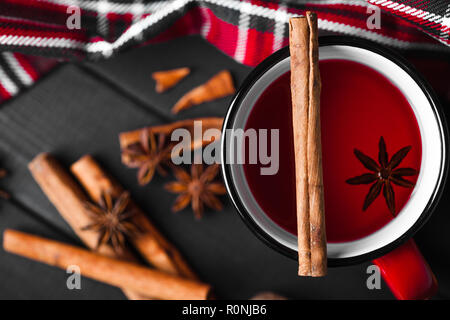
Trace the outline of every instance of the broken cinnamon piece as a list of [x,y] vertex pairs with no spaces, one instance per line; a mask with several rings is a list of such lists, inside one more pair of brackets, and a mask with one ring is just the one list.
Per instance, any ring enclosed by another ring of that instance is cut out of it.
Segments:
[[320,95],[321,87],[318,56],[318,40],[317,17],[315,13],[307,12],[305,17],[291,18],[289,22],[290,28],[291,79],[293,132],[295,161],[296,187],[296,203],[298,234],[298,251],[299,267],[298,274],[302,276],[325,276],[327,269],[326,236],[323,190],[322,167],[321,135],[320,128]]
[[81,269],[84,276],[115,286],[127,288],[146,296],[151,296],[159,299],[176,300],[204,300],[208,298],[211,289],[209,285],[168,274],[132,263],[100,255],[74,246],[9,229],[3,233],[3,247],[5,251],[66,270],[69,265],[76,265]]
[[175,114],[182,110],[188,109],[192,106],[218,99],[235,93],[235,88],[233,82],[232,77],[229,71],[225,70],[218,73],[205,83],[195,88],[188,92],[182,97],[179,100],[172,109],[172,113]]
[[170,70],[160,71],[152,73],[152,78],[156,81],[156,86],[155,88],[156,92],[161,93],[169,89],[174,86],[180,81],[184,78],[190,73],[190,69],[186,67],[180,68]]
[[[128,166],[132,161],[129,154],[123,151],[132,145],[140,143],[143,131],[151,132],[156,135],[165,135],[169,141],[173,131],[177,129],[184,129],[188,130],[193,138],[191,142],[191,151],[207,145],[213,141],[207,140],[203,140],[203,133],[209,129],[216,129],[221,130],[223,122],[223,118],[215,117],[207,117],[205,118],[199,118],[183,120],[167,124],[148,127],[127,132],[120,133],[119,138],[120,147],[122,151],[122,163]],[[199,122],[201,123],[201,138],[194,134],[194,125]]]
[[[135,214],[129,219],[133,224],[139,227],[140,232],[129,240],[142,256],[142,257],[156,268],[169,274],[178,275],[185,278],[198,279],[178,250],[170,243],[165,238],[159,231],[150,221],[145,214],[134,202],[130,200],[129,205],[129,210]],[[96,161],[89,155],[85,155],[71,166],[71,171],[81,184],[89,195],[95,202],[99,202],[104,193],[110,194],[114,197],[120,196],[124,191],[123,187],[102,169]]]

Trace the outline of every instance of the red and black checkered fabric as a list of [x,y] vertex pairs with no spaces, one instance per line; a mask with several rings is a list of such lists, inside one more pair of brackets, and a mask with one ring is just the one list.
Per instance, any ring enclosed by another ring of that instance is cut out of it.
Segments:
[[[405,0],[392,1],[382,0],[363,0],[271,1],[251,0],[247,1],[227,0],[168,0],[164,1],[124,0],[0,0],[0,102],[17,94],[23,88],[32,84],[57,61],[69,59],[89,59],[106,58],[128,48],[166,40],[185,35],[198,34],[240,63],[253,66],[288,43],[287,23],[290,17],[303,14],[307,9],[317,12],[319,20],[319,29],[323,31],[357,36],[402,49],[417,48],[431,50],[447,50],[450,43],[450,0],[431,0],[427,1]],[[378,16],[380,28],[367,22]],[[80,17],[80,28],[71,28],[76,25],[76,17]]]

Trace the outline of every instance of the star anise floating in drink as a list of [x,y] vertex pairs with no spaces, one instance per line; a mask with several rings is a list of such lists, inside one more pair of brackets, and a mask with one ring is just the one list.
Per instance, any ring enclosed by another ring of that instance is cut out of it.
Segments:
[[379,144],[378,162],[377,162],[357,149],[354,149],[354,153],[358,160],[371,172],[346,180],[346,182],[353,185],[366,184],[372,184],[364,201],[363,208],[364,212],[370,205],[380,194],[382,189],[387,206],[394,217],[396,213],[395,204],[395,196],[393,184],[403,187],[408,188],[414,187],[414,183],[404,178],[406,176],[413,176],[418,174],[417,170],[410,168],[397,168],[411,150],[411,146],[406,146],[395,153],[389,160],[385,142],[383,137],[380,137]]
[[116,253],[121,253],[126,246],[126,240],[137,236],[140,232],[139,228],[130,220],[134,216],[135,212],[129,208],[130,198],[130,194],[127,192],[123,192],[118,198],[113,198],[109,192],[106,192],[101,195],[99,203],[95,204],[91,202],[86,202],[85,205],[86,211],[93,221],[92,223],[82,228],[82,230],[92,230],[98,232],[98,240],[96,248],[97,249],[104,244],[110,244]]
[[[7,193],[7,192],[0,189],[0,197],[4,199],[9,199],[10,197],[9,193]],[[0,179],[4,178],[7,174],[6,170],[0,168]]]
[[139,168],[137,178],[140,185],[146,185],[153,179],[156,170],[161,176],[166,176],[167,172],[166,168],[170,163],[171,145],[166,142],[166,136],[162,134],[155,135],[151,130],[143,130],[139,143],[132,144],[125,148],[122,153],[131,159],[126,165],[131,168]]
[[224,207],[216,195],[224,195],[226,191],[224,184],[216,179],[219,172],[219,168],[218,164],[211,165],[204,169],[202,164],[192,164],[190,173],[179,167],[174,167],[173,172],[177,180],[166,184],[165,189],[173,193],[178,193],[179,195],[176,199],[172,209],[175,212],[182,210],[191,203],[192,208],[197,219],[202,217],[205,205],[210,208],[219,211]]

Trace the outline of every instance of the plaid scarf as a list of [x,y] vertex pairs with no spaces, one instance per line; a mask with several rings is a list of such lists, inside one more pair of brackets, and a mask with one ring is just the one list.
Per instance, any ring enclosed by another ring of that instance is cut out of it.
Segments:
[[[358,36],[400,49],[421,49],[445,51],[450,43],[450,0],[417,1],[413,0],[322,0],[312,1],[302,0],[292,1],[182,0],[151,1],[139,0],[0,0],[0,103],[19,93],[22,89],[30,86],[43,74],[61,60],[106,58],[128,48],[163,41],[185,35],[198,34],[240,63],[253,66],[275,51],[288,44],[288,31],[287,24],[290,17],[301,15],[308,9],[318,13],[320,31]],[[375,23],[378,16],[379,26]]]

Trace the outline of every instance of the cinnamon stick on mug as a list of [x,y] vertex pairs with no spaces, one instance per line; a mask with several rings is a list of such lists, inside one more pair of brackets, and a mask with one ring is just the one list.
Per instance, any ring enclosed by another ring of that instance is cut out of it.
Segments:
[[298,234],[298,251],[299,267],[298,274],[302,276],[325,276],[327,269],[326,237],[323,190],[320,118],[320,96],[321,86],[319,69],[317,15],[311,12],[307,12],[305,17],[291,18],[289,22],[290,40],[291,70],[292,116],[295,162],[296,188],[296,203]]
[[210,286],[196,281],[186,279],[154,270],[132,263],[111,258],[76,247],[55,241],[12,230],[5,230],[3,237],[3,246],[5,251],[64,269],[71,265],[76,265],[80,268],[82,275],[115,286],[128,288],[143,295],[168,300],[203,300],[208,298],[210,291]]

